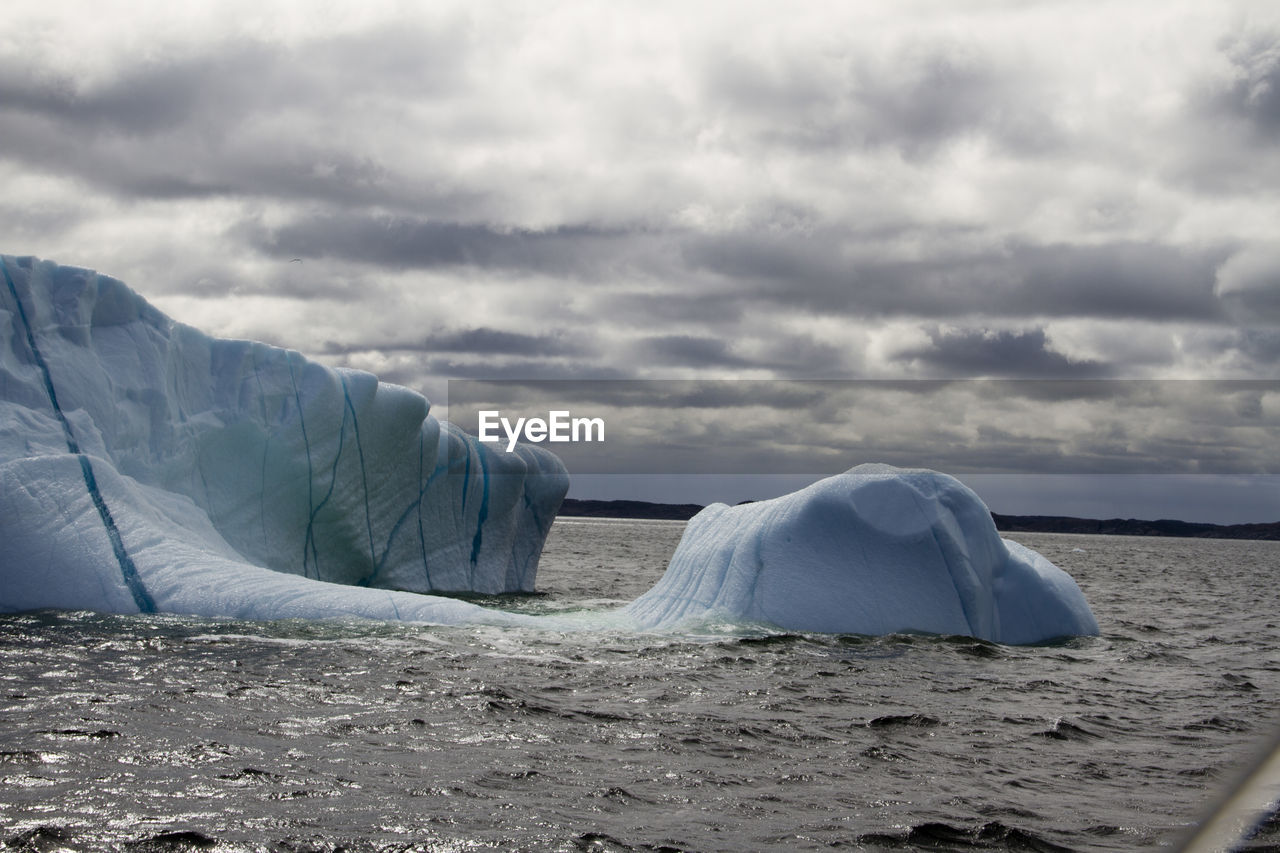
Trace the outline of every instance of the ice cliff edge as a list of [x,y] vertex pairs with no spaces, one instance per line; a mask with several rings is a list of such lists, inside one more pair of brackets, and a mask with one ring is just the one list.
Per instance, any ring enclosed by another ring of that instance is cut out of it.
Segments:
[[559,458],[535,446],[499,453],[431,416],[425,397],[362,372],[324,367],[294,352],[248,341],[217,340],[170,319],[116,279],[49,262],[3,255],[0,267],[0,612],[49,607],[255,617],[338,615],[427,619],[467,605],[383,590],[504,592],[532,590],[543,541],[569,484]]
[[1098,625],[1080,589],[1071,577],[1035,551],[999,537],[988,509],[977,495],[954,478],[934,471],[900,469],[885,465],[862,465],[783,497],[731,507],[719,503],[706,508],[690,522],[662,579],[626,609],[640,624],[656,629],[709,618],[755,621],[798,631],[878,635],[907,631],[965,635],[1008,644],[1044,642],[1059,637],[1098,634]]

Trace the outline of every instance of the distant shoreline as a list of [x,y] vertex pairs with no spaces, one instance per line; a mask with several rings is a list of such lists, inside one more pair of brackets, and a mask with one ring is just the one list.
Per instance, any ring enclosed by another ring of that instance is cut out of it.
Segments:
[[[992,513],[997,529],[1002,532],[1036,532],[1201,538],[1280,541],[1280,522],[1223,525],[1172,520],[1107,519],[1103,520],[1058,516],[1017,516]],[[671,504],[629,500],[585,500],[566,498],[560,507],[559,516],[664,520],[688,520],[704,507],[697,504]]]

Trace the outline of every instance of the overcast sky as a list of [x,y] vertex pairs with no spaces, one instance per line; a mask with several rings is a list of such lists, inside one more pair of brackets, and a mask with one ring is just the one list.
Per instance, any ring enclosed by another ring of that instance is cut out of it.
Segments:
[[[90,267],[123,279],[172,316],[215,335],[265,340],[440,396],[448,378],[1148,378],[1275,379],[1280,348],[1280,4],[1258,2],[531,3],[143,2],[122,4],[5,0],[0,22],[0,250]],[[1274,431],[1275,405],[1258,410]]]

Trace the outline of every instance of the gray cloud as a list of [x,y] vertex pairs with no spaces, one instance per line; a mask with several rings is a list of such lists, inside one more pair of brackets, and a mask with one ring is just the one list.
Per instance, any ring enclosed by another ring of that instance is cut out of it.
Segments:
[[1221,309],[1213,296],[1214,271],[1226,254],[1223,248],[1196,249],[1149,243],[1118,242],[1096,246],[1062,245],[1019,245],[1012,249],[1012,266],[1023,271],[1023,286],[1017,291],[1018,311],[1084,315],[1176,319],[1214,320],[1221,317]]
[[779,375],[800,378],[826,378],[836,376],[847,376],[853,374],[853,347],[843,348],[833,344],[821,342],[804,335],[783,335],[767,342],[761,355],[757,360],[759,365],[776,371]]
[[422,366],[422,375],[436,377],[464,377],[477,380],[500,380],[513,381],[521,384],[542,382],[549,380],[575,381],[586,380],[624,380],[628,378],[628,373],[618,368],[587,360],[556,361],[533,364],[524,360],[509,362],[480,357],[452,358],[440,356],[427,358]]
[[1224,45],[1224,54],[1232,64],[1233,78],[1212,100],[1222,111],[1245,121],[1256,133],[1259,142],[1274,146],[1280,138],[1280,75],[1280,31],[1241,34]]
[[1222,299],[1229,312],[1248,323],[1262,320],[1280,321],[1280,250],[1272,244],[1249,245],[1235,253],[1217,268],[1215,283],[1215,295]]
[[1159,244],[1124,242],[1096,245],[1010,243],[999,252],[947,253],[925,260],[901,260],[842,256],[839,237],[833,234],[794,236],[785,239],[744,233],[689,239],[684,254],[690,266],[743,282],[748,294],[771,301],[803,304],[813,309],[863,314],[943,317],[979,313],[997,317],[1032,316],[1127,317],[1161,320],[1192,319],[1203,322],[1221,319],[1223,310],[1214,292],[1215,270],[1228,253],[1225,249],[1189,249]]
[[511,354],[537,357],[583,355],[585,351],[583,345],[568,340],[562,335],[531,335],[485,328],[478,328],[431,334],[424,345],[428,348],[440,352],[461,352],[495,354]]
[[466,267],[507,269],[530,273],[574,274],[582,270],[605,266],[632,253],[637,237],[627,241],[624,234],[588,226],[565,225],[546,231],[495,228],[489,225],[431,221],[414,218],[360,213],[334,213],[311,216],[270,230],[256,223],[244,226],[247,240],[258,250],[276,257],[338,258],[390,268]]
[[[159,50],[144,61],[122,63],[100,78],[88,80],[31,66],[28,56],[0,55],[0,111],[10,129],[5,154],[37,168],[69,173],[126,196],[167,199],[233,195],[325,200],[344,203],[424,205],[423,187],[399,174],[401,164],[378,162],[376,133],[411,133],[413,128],[396,126],[396,112],[404,102],[458,97],[468,86],[469,39],[461,22],[433,30],[419,26],[384,26],[321,38],[292,46],[242,38],[216,40],[191,52]],[[436,185],[430,195],[465,201],[472,197]],[[362,118],[371,123],[366,129],[351,125]]]
[[711,56],[704,71],[705,98],[710,108],[727,106],[744,135],[760,144],[804,149],[895,148],[911,158],[934,156],[942,145],[970,136],[981,136],[1018,153],[1040,153],[1058,146],[1063,134],[1046,108],[1046,93],[1037,91],[1034,79],[977,52],[942,42],[903,45],[886,56],[851,55],[834,58],[820,54],[752,55],[735,48]]
[[909,348],[895,355],[898,360],[917,362],[948,375],[1009,377],[1020,376],[1037,376],[1047,378],[1095,378],[1111,373],[1109,366],[1093,360],[1074,361],[1051,349],[1043,328],[1019,332],[1004,330],[992,332],[981,330],[945,331],[935,327],[927,330],[932,346],[928,348]]
[[458,330],[435,330],[421,340],[400,342],[383,340],[374,342],[350,344],[330,343],[322,352],[328,355],[376,350],[383,352],[457,353],[491,356],[521,356],[535,359],[564,356],[578,356],[587,354],[586,348],[580,343],[570,340],[563,334],[548,334],[532,335],[483,327]]
[[750,361],[732,353],[730,345],[727,341],[714,338],[682,335],[665,335],[642,339],[635,347],[636,357],[664,366],[685,366],[690,365],[737,368],[749,366]]
[[678,287],[663,286],[653,291],[635,292],[627,290],[615,289],[593,293],[594,303],[601,316],[641,318],[646,325],[657,328],[680,324],[694,323],[711,328],[730,326],[743,320],[748,307],[730,285],[715,281],[707,281],[700,286]]
[[1273,367],[1280,362],[1280,329],[1250,328],[1239,331],[1234,347],[1260,367]]
[[263,45],[238,41],[198,56],[170,57],[121,68],[117,74],[103,82],[85,86],[71,77],[40,76],[15,68],[11,57],[6,63],[9,73],[18,72],[0,87],[0,106],[56,120],[64,128],[86,133],[109,133],[137,139],[169,131],[192,122],[216,126],[219,117],[233,120],[271,103],[269,82],[280,78],[282,56]]
[[378,98],[452,96],[467,86],[469,54],[466,27],[460,22],[431,29],[418,25],[381,26],[309,40],[293,46],[247,38],[218,37],[192,50],[155,48],[137,62],[122,62],[108,72],[86,80],[67,72],[51,72],[30,64],[30,56],[14,53],[0,57],[4,78],[0,85],[0,107],[51,117],[88,131],[111,132],[138,139],[190,125],[225,133],[247,117],[293,111],[301,116],[310,109]]

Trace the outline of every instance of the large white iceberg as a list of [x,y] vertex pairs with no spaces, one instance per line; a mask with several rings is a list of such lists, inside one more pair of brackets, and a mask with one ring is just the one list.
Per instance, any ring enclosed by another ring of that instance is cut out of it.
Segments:
[[965,635],[1008,644],[1036,643],[1064,636],[1098,634],[1098,625],[1075,580],[1038,553],[999,536],[987,508],[976,494],[952,477],[929,470],[905,470],[883,465],[863,465],[780,498],[730,507],[720,503],[708,507],[691,520],[661,580],[625,609],[641,625],[661,629],[712,619],[747,620],[799,631],[851,633],[874,635],[911,631]]
[[81,269],[5,255],[0,263],[0,610],[79,607],[118,612],[154,611],[260,618],[342,615],[450,621],[507,621],[507,617],[452,600],[391,591],[531,592],[543,542],[569,484],[559,458],[537,447],[499,452],[434,419],[424,396],[358,371],[326,368],[294,352],[251,342],[214,339],[164,316],[119,281]]

